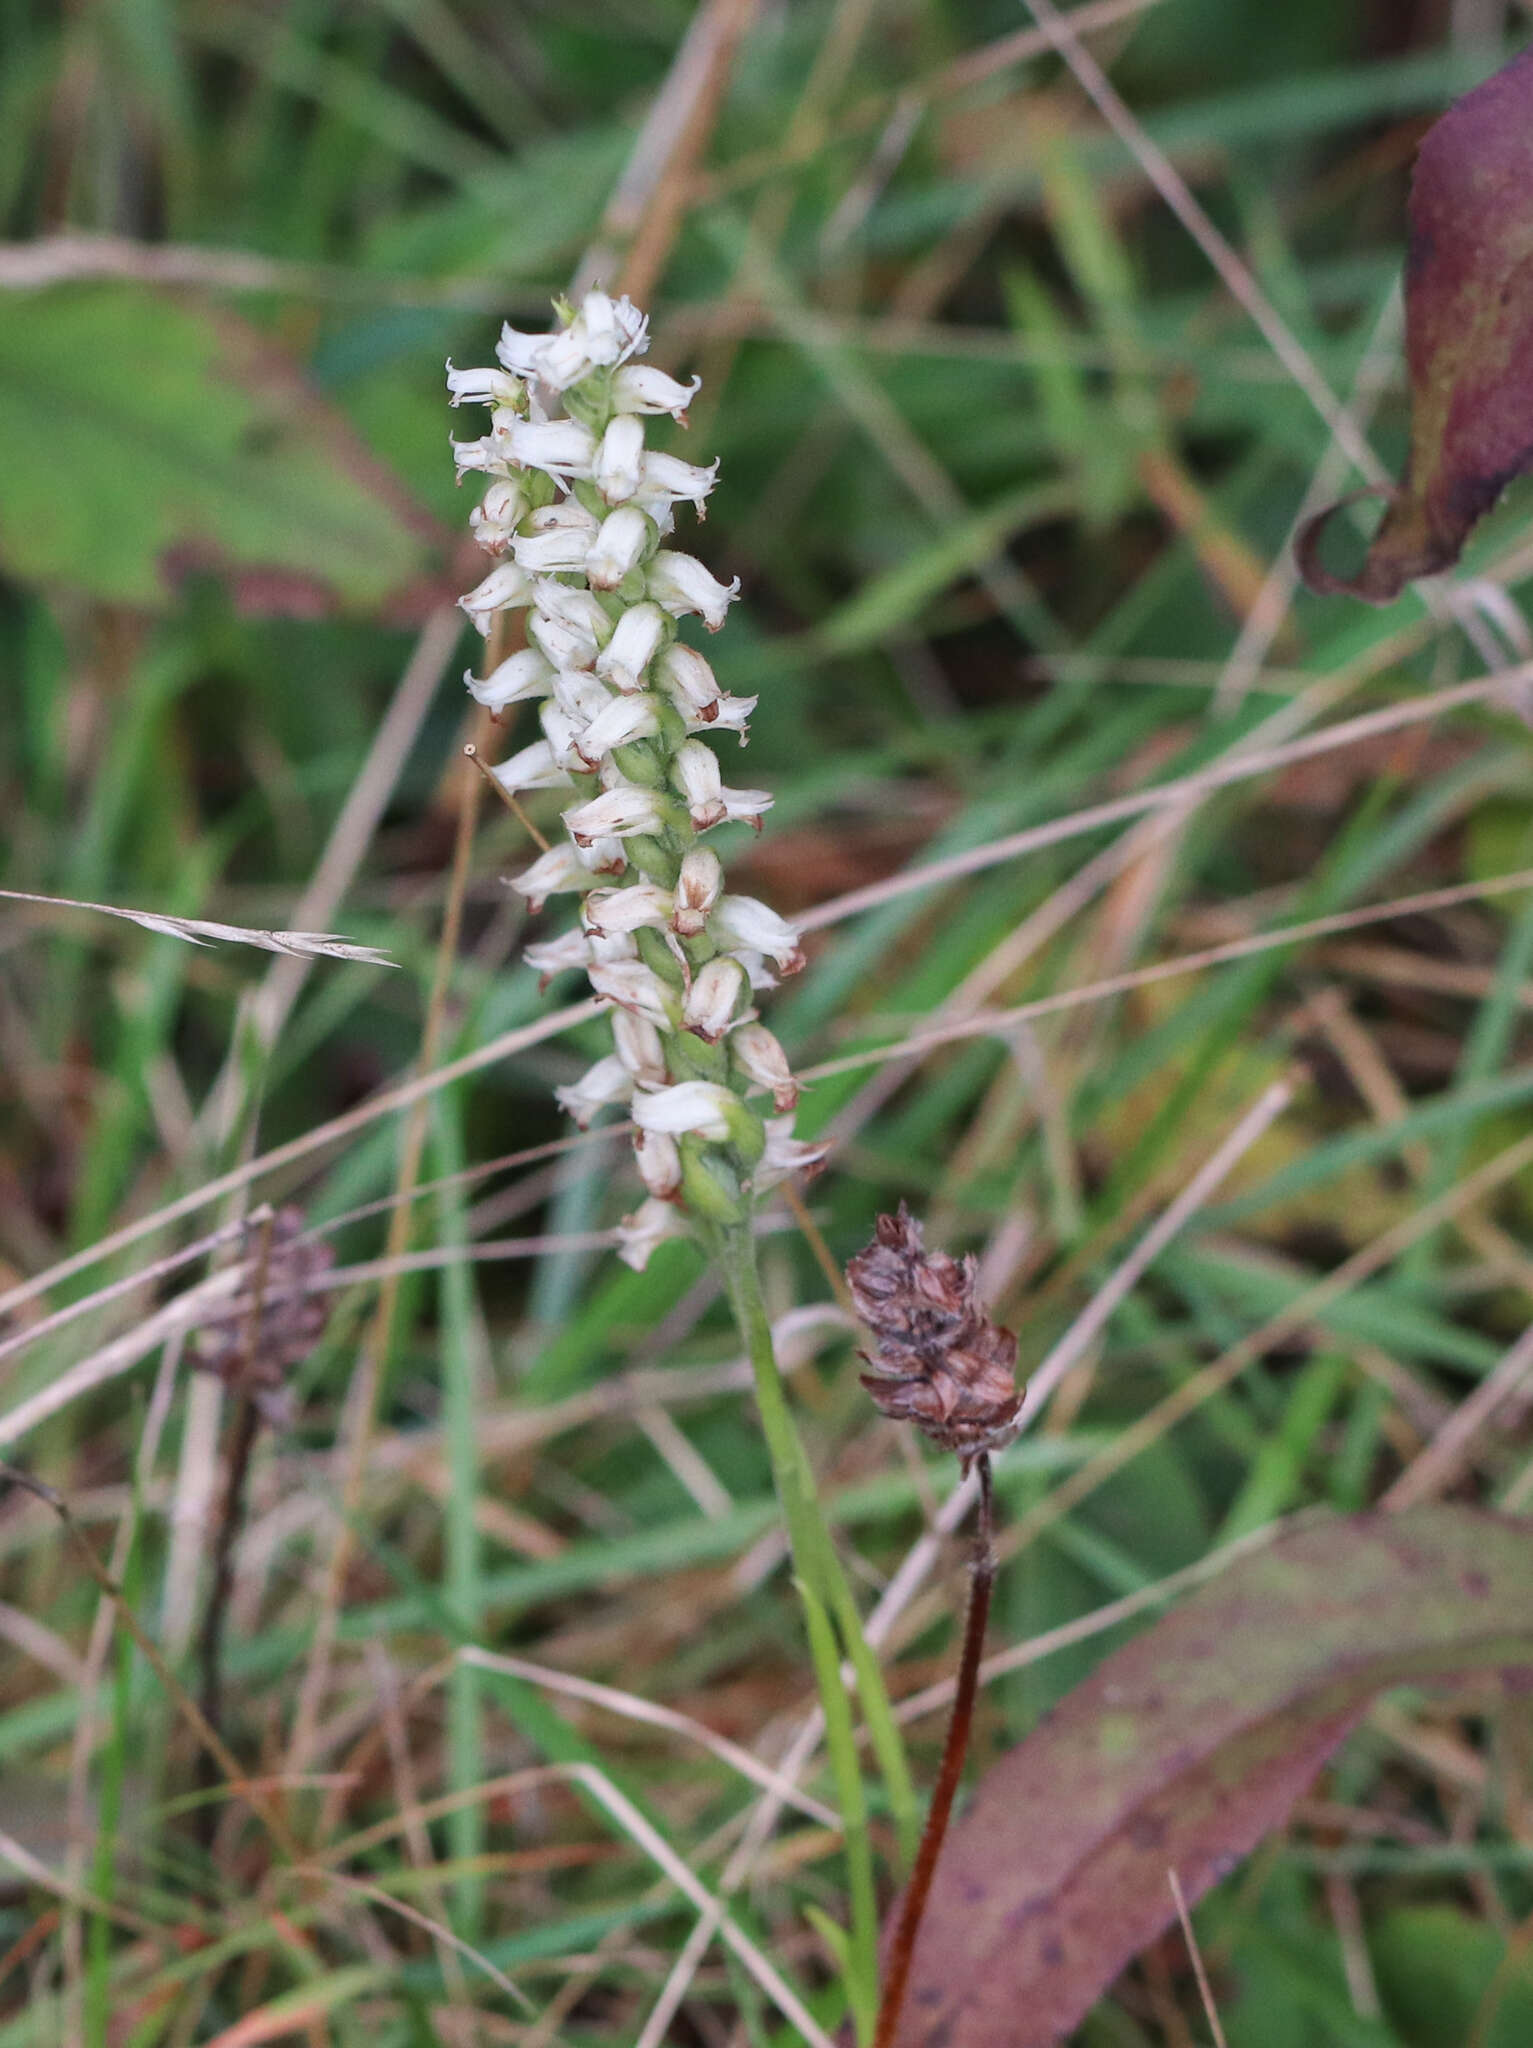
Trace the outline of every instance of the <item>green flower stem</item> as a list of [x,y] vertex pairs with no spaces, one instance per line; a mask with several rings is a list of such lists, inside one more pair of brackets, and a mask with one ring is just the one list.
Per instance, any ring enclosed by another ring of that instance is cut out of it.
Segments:
[[872,1670],[877,1693],[887,1711],[881,1679],[866,1643],[820,1507],[813,1474],[786,1402],[760,1286],[753,1239],[746,1225],[711,1232],[731,1305],[753,1369],[758,1408],[787,1529],[826,1726],[827,1749],[836,1783],[846,1842],[851,1928],[848,1995],[862,2043],[871,2039],[877,2004],[877,1910],[866,1796],[857,1754],[848,1693],[842,1681],[833,1615],[861,1685],[864,1666]]

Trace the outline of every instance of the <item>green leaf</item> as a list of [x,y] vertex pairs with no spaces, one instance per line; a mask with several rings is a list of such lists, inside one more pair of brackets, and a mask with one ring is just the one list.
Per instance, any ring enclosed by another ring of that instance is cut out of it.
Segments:
[[1526,1955],[1511,1955],[1500,1932],[1449,1905],[1400,1908],[1386,1915],[1370,1929],[1369,1949],[1382,2003],[1408,2048],[1457,2048],[1473,2040],[1481,2048],[1519,2048],[1533,2037],[1533,1964]]
[[0,482],[0,563],[20,579],[79,588],[97,599],[155,608],[170,604],[187,575],[212,572],[227,576],[243,612],[305,616],[376,608],[422,572],[437,532],[433,524],[271,342],[233,316],[209,313],[135,285],[57,288],[10,299],[0,331],[0,444],[7,450]]
[[1176,1869],[1189,1897],[1198,1897],[1282,1820],[1376,1692],[1395,1684],[1450,1672],[1533,1661],[1533,1524],[1450,1505],[1401,1516],[1368,1515],[1309,1526],[1242,1560],[1104,1663],[1034,1733],[981,1779],[970,1811],[946,1843],[917,1945],[897,2048],[1045,2048],[1070,2033],[1132,1957],[1174,1918],[1166,1871]]

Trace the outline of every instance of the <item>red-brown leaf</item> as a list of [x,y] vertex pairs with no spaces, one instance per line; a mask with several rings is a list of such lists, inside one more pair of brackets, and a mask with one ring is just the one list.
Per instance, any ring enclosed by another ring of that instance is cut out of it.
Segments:
[[1407,472],[1355,577],[1337,576],[1319,563],[1319,539],[1337,504],[1307,524],[1298,541],[1298,562],[1310,587],[1387,605],[1413,579],[1449,568],[1458,560],[1474,523],[1493,506],[1508,483],[1533,466],[1533,50],[1529,50],[1451,107],[1422,142],[1413,179],[1405,286],[1407,351],[1412,397],[1412,436]]
[[1283,1819],[1374,1694],[1390,1685],[1459,1670],[1533,1665],[1533,1523],[1446,1505],[1403,1516],[1360,1516],[1307,1527],[1244,1559],[1112,1657],[1020,1746],[986,1774],[943,1852],[918,1942],[896,2048],[1048,2048],[1073,2030],[1123,1968],[1174,1916],[1166,1872],[1175,1868],[1190,1899],[1198,1897]]

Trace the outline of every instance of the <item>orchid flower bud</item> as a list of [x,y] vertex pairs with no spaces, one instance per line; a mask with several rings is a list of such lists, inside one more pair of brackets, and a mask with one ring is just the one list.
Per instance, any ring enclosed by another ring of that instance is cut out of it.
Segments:
[[668,1238],[687,1234],[687,1226],[675,1203],[650,1196],[617,1225],[618,1257],[635,1271],[643,1271],[655,1249]]
[[526,572],[514,561],[501,563],[473,589],[457,601],[481,635],[487,636],[495,613],[503,609],[525,605],[531,599],[532,587]]
[[661,828],[664,818],[661,801],[654,791],[631,784],[624,783],[564,812],[563,821],[577,844],[589,844],[601,837],[623,838],[637,833],[653,834]]
[[498,665],[487,678],[478,679],[471,672],[465,673],[465,683],[475,700],[497,715],[512,704],[546,695],[555,672],[536,648],[526,648],[512,655]]
[[782,972],[789,974],[799,972],[805,963],[798,929],[758,899],[742,895],[722,895],[718,901],[709,922],[709,928],[717,942],[732,951],[742,949],[758,952],[772,959]]
[[659,1028],[674,1029],[674,999],[669,990],[651,968],[637,958],[605,963],[593,963],[588,976],[597,998],[646,1017]]
[[625,888],[594,890],[586,897],[582,912],[585,929],[592,933],[628,933],[643,928],[664,929],[670,919],[674,903],[673,893],[653,883],[639,883]]
[[547,737],[524,748],[491,770],[496,781],[510,794],[533,789],[567,787],[571,785],[571,776],[558,762]]
[[632,570],[638,567],[650,545],[653,529],[645,513],[636,507],[624,505],[610,513],[590,547],[585,562],[585,574],[595,590],[614,590]]
[[634,1120],[641,1130],[677,1137],[692,1133],[716,1143],[728,1142],[742,1106],[736,1096],[723,1085],[700,1080],[688,1080],[634,1099]]
[[589,889],[591,872],[582,861],[573,845],[565,840],[550,847],[521,874],[511,878],[511,886],[527,899],[533,913],[540,912],[551,894]]
[[631,1010],[619,1008],[613,1013],[612,1024],[616,1054],[639,1087],[653,1090],[667,1085],[668,1074],[663,1042],[656,1026],[652,1020]]
[[662,549],[650,561],[647,577],[649,596],[673,616],[698,614],[712,633],[721,629],[729,606],[739,594],[739,578],[726,585],[713,576],[699,560],[687,554]]
[[635,1137],[635,1157],[640,1179],[651,1198],[665,1202],[675,1197],[682,1184],[682,1167],[680,1153],[674,1138],[664,1133],[646,1131],[641,1128]]
[[608,424],[599,447],[593,470],[593,480],[608,505],[618,505],[633,497],[640,488],[644,471],[644,430],[641,420],[630,413],[618,413]]
[[653,495],[690,502],[702,519],[705,501],[713,489],[719,465],[718,459],[706,467],[692,465],[668,453],[649,451],[643,459],[641,488],[646,496]]
[[733,1059],[750,1080],[771,1090],[775,1107],[779,1113],[792,1112],[799,1098],[800,1088],[790,1071],[782,1046],[770,1030],[757,1021],[746,1021],[730,1033],[729,1044]]
[[741,998],[748,994],[748,978],[738,962],[726,955],[720,955],[705,964],[694,977],[683,1004],[681,1016],[682,1027],[710,1044],[717,1043],[729,1028]]
[[645,365],[627,364],[614,373],[610,387],[613,404],[624,412],[656,415],[669,414],[681,424],[685,424],[685,409],[702,385],[698,376],[685,385],[659,369]]
[[667,633],[667,619],[658,606],[647,602],[625,609],[607,644],[595,658],[596,673],[625,693],[644,688],[644,675]]
[[680,937],[695,937],[704,930],[709,913],[722,891],[722,868],[717,856],[708,848],[693,848],[682,859],[674,897],[673,929]]
[[587,1128],[600,1108],[630,1101],[634,1086],[633,1078],[617,1055],[611,1054],[599,1059],[577,1082],[555,1088],[555,1098],[581,1129]]

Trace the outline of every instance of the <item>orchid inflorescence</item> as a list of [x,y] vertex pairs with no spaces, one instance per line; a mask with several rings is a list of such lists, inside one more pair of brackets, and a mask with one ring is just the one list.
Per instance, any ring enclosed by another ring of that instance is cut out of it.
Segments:
[[[752,996],[803,965],[797,930],[756,898],[725,893],[719,857],[700,838],[726,819],[758,824],[772,800],[766,791],[727,787],[704,733],[733,733],[744,746],[754,700],[724,693],[704,656],[678,638],[676,621],[692,615],[716,633],[740,586],[720,583],[698,559],[667,547],[678,502],[702,512],[717,472],[645,446],[645,418],[668,415],[680,423],[697,388],[644,364],[648,322],[627,300],[593,290],[545,336],[503,328],[492,369],[447,370],[451,401],[491,407],[490,432],[453,446],[459,475],[482,472],[489,481],[469,523],[497,566],[459,603],[486,637],[498,613],[525,611],[526,644],[467,687],[493,715],[536,699],[543,735],[491,771],[508,795],[551,787],[575,792],[562,816],[567,835],[511,881],[536,912],[557,891],[581,895],[580,925],[524,954],[544,977],[579,966],[612,1014],[615,1049],[557,1097],[583,1128],[606,1105],[631,1105],[637,1165],[648,1198],[620,1227],[621,1256],[640,1269],[660,1239],[688,1228],[684,1211],[723,1226],[744,1222],[754,1197],[824,1153],[791,1137],[798,1090],[778,1041],[757,1019]],[[746,1096],[767,1089],[775,1114],[763,1116]]]

